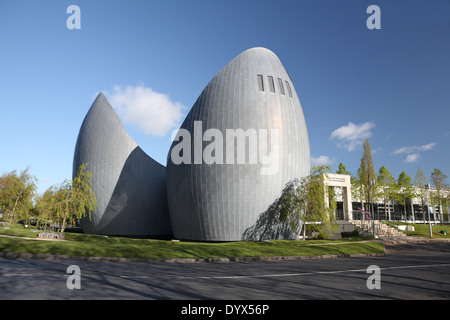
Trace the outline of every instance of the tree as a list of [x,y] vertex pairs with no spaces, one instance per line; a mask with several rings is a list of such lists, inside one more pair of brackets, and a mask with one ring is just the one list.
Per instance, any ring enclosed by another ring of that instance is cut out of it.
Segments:
[[423,208],[427,207],[426,206],[426,185],[428,182],[426,176],[422,170],[418,167],[414,181],[414,185],[417,187],[418,191],[418,196],[420,197],[423,217],[424,222],[426,218],[425,210]]
[[[301,220],[303,223],[303,235],[305,235],[308,226],[310,231],[315,231],[319,233],[322,238],[327,238],[329,232],[334,230],[336,226],[334,214],[336,205],[332,188],[325,188],[324,179],[324,175],[332,169],[328,166],[313,167],[310,175],[300,180],[295,180],[288,184],[283,193],[280,212],[282,219],[291,223],[291,228],[298,233],[298,225]],[[329,203],[326,202],[327,194],[328,192]]]
[[29,168],[27,168],[18,175],[15,170],[0,177],[0,207],[4,209],[6,218],[11,223],[21,219],[28,219],[30,210],[33,208],[33,197],[35,196],[37,179],[29,173]]
[[411,178],[403,171],[402,171],[397,181],[397,187],[396,198],[399,204],[403,205],[405,217],[405,221],[407,221],[407,212],[406,208],[407,202],[412,200],[416,195],[415,189],[413,185],[412,186]]
[[[379,170],[377,180],[377,184],[379,188],[379,197],[383,200],[385,209],[388,208],[389,201],[394,199],[396,188],[395,179],[385,166],[382,166]],[[386,218],[391,221],[391,214],[389,208]]]
[[[445,201],[444,193],[443,192],[447,187],[446,182],[447,176],[438,169],[434,169],[433,173],[432,173],[430,178],[432,184],[436,191],[434,193],[433,198],[435,203],[441,208]],[[442,212],[441,213],[441,225],[443,224],[443,220],[444,218]]]
[[[363,144],[364,151],[361,160],[360,168],[358,170],[358,177],[360,190],[367,204],[371,203],[371,192],[372,190],[371,181],[376,179],[375,171],[374,169],[372,157],[370,144],[367,138],[366,138]],[[367,207],[366,210],[370,210]]]
[[338,168],[339,169],[335,172],[338,174],[349,175],[351,176],[351,174],[342,163],[341,161]]
[[39,214],[39,220],[43,223],[42,227],[46,228],[47,222],[52,221],[57,221],[58,216],[57,215],[57,204],[55,195],[57,191],[57,186],[52,186],[46,190],[43,194],[37,197],[36,202],[36,209]]
[[63,223],[61,230],[62,233],[65,228],[65,224],[67,220],[71,223],[76,220],[80,219],[85,216],[91,217],[91,213],[96,211],[97,203],[96,197],[94,192],[92,189],[92,173],[86,171],[87,165],[86,163],[80,166],[78,171],[72,182],[67,183],[64,194],[66,197],[66,207],[65,207]]
[[[362,210],[364,209],[364,205],[363,207],[364,201],[364,191],[363,187],[360,182],[359,178],[355,176],[352,176],[351,179],[351,188],[352,198],[352,202],[356,202],[360,201],[361,203],[361,207],[358,209]],[[354,218],[356,218],[355,215]]]
[[444,197],[445,203],[443,212],[447,215],[447,221],[450,222],[450,214],[449,210],[450,206],[450,185],[447,184],[446,188],[445,189],[445,199]]
[[43,215],[49,217],[51,216],[61,223],[61,233],[65,230],[67,223],[71,224],[76,220],[80,219],[85,216],[91,217],[91,213],[96,211],[97,203],[96,196],[92,189],[92,173],[86,171],[87,164],[82,164],[73,180],[66,180],[62,183],[47,190],[43,197],[40,200],[39,207]]

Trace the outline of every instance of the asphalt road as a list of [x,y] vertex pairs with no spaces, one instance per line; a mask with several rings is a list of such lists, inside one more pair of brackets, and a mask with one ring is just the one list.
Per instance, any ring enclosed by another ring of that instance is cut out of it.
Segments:
[[[450,242],[440,242],[421,244],[408,244],[388,246],[386,257],[339,258],[283,261],[234,262],[224,263],[153,263],[95,262],[91,261],[0,259],[0,299],[6,300],[21,299],[135,299],[178,300],[240,300],[241,305],[246,300],[258,301],[327,299],[336,300],[410,299],[419,300],[450,299]],[[80,272],[79,277],[67,269],[71,265],[78,265]],[[369,265],[378,267],[378,272],[367,272]],[[368,278],[371,285],[379,284],[379,288],[368,289]],[[80,289],[68,289],[72,286],[80,285]]]

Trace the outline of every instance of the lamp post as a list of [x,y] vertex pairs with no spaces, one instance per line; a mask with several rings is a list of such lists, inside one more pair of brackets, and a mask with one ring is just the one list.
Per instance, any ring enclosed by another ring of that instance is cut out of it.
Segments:
[[430,237],[434,237],[432,235],[432,231],[431,222],[429,206],[428,201],[428,191],[430,188],[430,184],[428,183],[426,183],[425,187],[426,191],[426,195],[427,207],[428,215],[429,225]]
[[373,232],[373,236],[374,240],[376,238],[375,227],[375,223],[374,218],[375,218],[373,202],[373,188],[375,185],[375,181],[373,178],[370,182],[371,186],[371,197],[372,215]]

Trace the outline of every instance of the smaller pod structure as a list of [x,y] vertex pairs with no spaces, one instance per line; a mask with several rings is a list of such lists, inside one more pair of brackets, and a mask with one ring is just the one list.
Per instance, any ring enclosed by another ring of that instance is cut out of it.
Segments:
[[73,176],[77,173],[79,166],[87,162],[87,170],[93,174],[92,187],[96,195],[98,204],[96,212],[91,215],[91,219],[85,217],[81,221],[84,233],[126,236],[150,236],[163,237],[172,235],[170,220],[168,212],[166,190],[166,168],[144,153],[127,132],[116,113],[104,95],[100,92],[88,112],[82,124],[76,143],[73,162]]
[[174,238],[201,241],[231,241],[273,239],[291,239],[296,236],[289,225],[276,219],[275,204],[286,184],[291,180],[308,176],[310,169],[310,148],[307,128],[302,108],[292,81],[280,60],[272,51],[259,47],[244,51],[217,73],[205,88],[186,117],[169,150],[167,161],[167,192],[170,217]]

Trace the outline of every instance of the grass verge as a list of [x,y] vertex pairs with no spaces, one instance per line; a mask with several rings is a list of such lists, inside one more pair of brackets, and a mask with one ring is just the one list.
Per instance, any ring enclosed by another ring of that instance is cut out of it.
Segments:
[[[413,226],[415,230],[413,231],[402,231],[405,235],[419,237],[425,237],[430,238],[429,223],[423,224],[416,224],[400,222],[391,221],[387,223],[393,227],[400,225],[404,225]],[[433,238],[450,238],[450,225],[445,225],[447,224],[442,225],[438,224],[434,225],[432,223],[432,232]],[[442,231],[447,231],[447,235],[443,235]]]
[[305,241],[281,240],[266,242],[234,242],[214,243],[174,241],[165,240],[138,239],[118,237],[106,237],[97,235],[66,233],[66,241],[34,240],[37,236],[36,230],[25,229],[22,225],[12,225],[8,228],[0,227],[0,235],[6,235],[10,237],[0,237],[0,251],[7,252],[35,253],[44,254],[130,258],[232,258],[270,256],[333,255],[350,254],[383,253],[385,248],[382,243],[375,241],[362,241],[357,237],[350,240],[309,240]]

